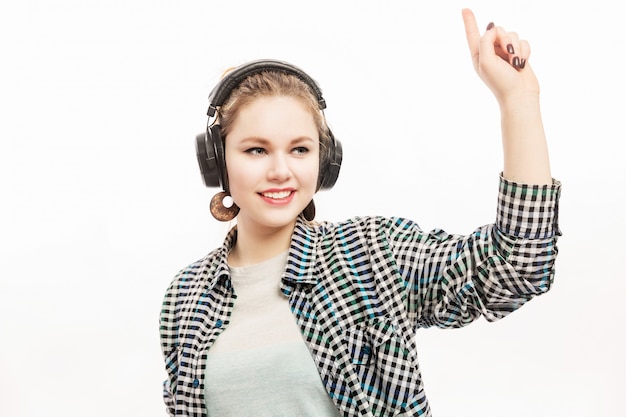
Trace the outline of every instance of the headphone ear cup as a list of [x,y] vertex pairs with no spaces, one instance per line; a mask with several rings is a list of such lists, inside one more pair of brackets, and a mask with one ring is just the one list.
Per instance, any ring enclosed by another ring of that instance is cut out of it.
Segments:
[[217,168],[214,149],[209,136],[208,130],[196,136],[196,154],[202,178],[206,187],[215,187],[219,186],[219,177],[217,172]]
[[343,156],[343,152],[341,142],[334,138],[334,136],[331,131],[329,131],[330,141],[330,145],[328,151],[327,161],[322,168],[320,174],[320,181],[319,190],[327,190],[332,188],[335,184],[338,178],[341,166]]
[[219,125],[214,125],[207,128],[206,132],[196,135],[196,153],[199,166],[204,184],[208,187],[222,187],[227,191],[228,184],[226,174],[224,154],[224,146]]
[[222,137],[220,125],[215,124],[210,126],[208,130],[212,147],[214,151],[216,167],[219,184],[225,192],[230,193],[225,158],[225,145],[224,140]]

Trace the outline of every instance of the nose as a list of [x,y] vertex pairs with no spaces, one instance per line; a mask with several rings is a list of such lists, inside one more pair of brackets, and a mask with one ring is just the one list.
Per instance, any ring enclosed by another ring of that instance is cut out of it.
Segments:
[[289,164],[288,157],[289,156],[277,153],[272,155],[268,172],[268,179],[274,182],[283,182],[291,178],[291,170]]

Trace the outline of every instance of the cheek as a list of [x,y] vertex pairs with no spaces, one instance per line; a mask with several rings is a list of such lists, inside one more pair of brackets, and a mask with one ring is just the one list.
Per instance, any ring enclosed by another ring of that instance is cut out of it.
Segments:
[[305,173],[303,173],[303,178],[306,178],[306,182],[315,190],[317,186],[319,174],[319,165],[318,161],[314,161],[308,165]]
[[228,157],[228,152],[225,159],[226,161],[226,168],[231,195],[236,194],[238,190],[244,187],[246,183],[246,179],[245,170],[235,168],[242,165],[240,160],[239,162],[236,158]]

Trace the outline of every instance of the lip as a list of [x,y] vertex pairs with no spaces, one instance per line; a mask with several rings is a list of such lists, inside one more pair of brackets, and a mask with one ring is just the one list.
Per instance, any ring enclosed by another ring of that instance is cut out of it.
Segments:
[[293,199],[295,195],[296,190],[292,188],[283,188],[281,189],[269,189],[259,193],[260,197],[266,202],[270,204],[277,205],[284,205],[290,203]]

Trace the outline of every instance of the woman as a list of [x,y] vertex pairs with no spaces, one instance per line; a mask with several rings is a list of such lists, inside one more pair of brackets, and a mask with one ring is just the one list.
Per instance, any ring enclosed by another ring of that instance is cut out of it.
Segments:
[[[482,315],[489,321],[499,319],[550,288],[556,254],[557,212],[560,184],[552,179],[539,108],[539,85],[528,63],[529,45],[491,23],[481,37],[471,10],[462,11],[468,43],[476,71],[495,96],[501,109],[504,156],[496,221],[467,236],[449,235],[440,230],[426,234],[410,219],[366,217],[335,223],[315,223],[313,197],[318,189],[332,187],[340,170],[341,146],[327,127],[321,110],[326,105],[316,84],[299,70],[281,62],[253,62],[228,74],[212,93],[209,114],[217,119],[198,140],[198,157],[206,185],[224,187],[212,203],[212,212],[219,220],[238,219],[221,247],[179,272],[165,295],[161,317],[161,341],[168,374],[163,395],[170,415],[341,416],[430,415],[417,360],[414,332],[421,326],[462,327]],[[230,207],[223,206],[223,197],[229,194],[235,203]]]

